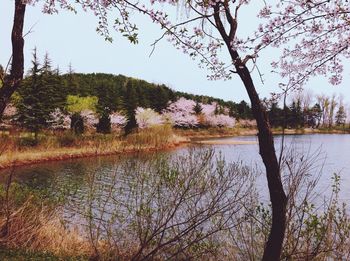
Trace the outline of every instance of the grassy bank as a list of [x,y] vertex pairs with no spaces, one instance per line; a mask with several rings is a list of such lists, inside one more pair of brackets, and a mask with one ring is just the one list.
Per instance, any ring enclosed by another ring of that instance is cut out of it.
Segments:
[[37,141],[29,134],[13,135],[3,134],[1,137],[0,169],[11,167],[38,163],[40,162],[55,161],[69,159],[102,155],[110,155],[122,153],[128,153],[140,151],[151,151],[172,148],[186,142],[186,139],[175,135],[170,126],[163,126],[161,127],[155,127],[145,130],[141,130],[125,137],[118,135],[108,135],[94,134],[79,136],[75,136],[70,133],[55,133],[57,134],[47,133],[41,134]]

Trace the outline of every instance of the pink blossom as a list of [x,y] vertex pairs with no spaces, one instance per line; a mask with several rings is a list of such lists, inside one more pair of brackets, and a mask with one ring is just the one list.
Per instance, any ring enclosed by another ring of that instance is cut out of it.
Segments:
[[50,117],[51,119],[49,123],[51,128],[54,129],[69,129],[71,124],[71,119],[69,114],[66,114],[62,112],[59,108],[57,108],[52,112],[50,113]]
[[191,128],[196,127],[199,125],[199,121],[197,116],[192,114],[186,113],[179,111],[173,111],[171,112],[165,112],[164,115],[167,120],[174,126],[176,127],[187,128]]
[[128,121],[128,120],[125,116],[118,112],[112,112],[114,113],[110,114],[110,118],[111,126],[112,130],[117,130],[121,129],[125,127]]
[[80,114],[84,121],[84,123],[86,126],[86,127],[91,129],[95,127],[98,124],[99,120],[96,114],[96,113],[91,110],[86,110],[88,109],[84,110],[80,113]]
[[11,118],[15,116],[17,112],[17,109],[14,105],[10,103],[11,104],[8,104],[5,108],[4,113],[3,111],[3,116],[6,118]]

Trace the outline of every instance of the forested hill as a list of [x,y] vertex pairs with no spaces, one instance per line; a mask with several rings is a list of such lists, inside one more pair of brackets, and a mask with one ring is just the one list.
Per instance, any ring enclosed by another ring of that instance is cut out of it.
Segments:
[[[137,107],[152,108],[159,112],[166,108],[170,101],[174,101],[181,97],[194,100],[203,103],[217,102],[219,106],[229,108],[231,115],[240,118],[251,118],[250,109],[246,102],[237,103],[230,101],[226,101],[209,96],[195,95],[187,93],[175,91],[171,89],[163,84],[156,84],[122,75],[117,75],[101,73],[91,73],[87,74],[79,73],[69,73],[61,75],[53,73],[47,76],[45,88],[42,92],[42,98],[48,99],[48,96],[57,98],[50,101],[52,105],[56,103],[58,107],[64,107],[67,95],[74,95],[83,97],[94,96],[98,97],[98,110],[102,110],[107,107],[112,111],[123,110],[128,110],[128,107]],[[30,92],[31,87],[24,80],[23,86],[20,92],[20,96],[24,92]],[[41,75],[44,79],[46,75]]]

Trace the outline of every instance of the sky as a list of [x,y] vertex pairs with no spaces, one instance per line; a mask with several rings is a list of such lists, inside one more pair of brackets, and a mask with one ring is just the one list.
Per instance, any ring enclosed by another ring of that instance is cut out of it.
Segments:
[[[166,85],[175,90],[214,97],[237,102],[243,99],[248,101],[248,97],[240,80],[236,76],[231,80],[208,81],[207,76],[208,72],[198,67],[198,62],[191,59],[185,54],[177,50],[166,40],[160,42],[151,56],[152,42],[161,36],[161,31],[157,25],[151,23],[147,18],[137,14],[133,14],[134,20],[139,26],[139,43],[135,45],[131,44],[117,33],[113,33],[113,43],[106,42],[103,37],[96,33],[97,19],[93,14],[78,10],[78,15],[68,11],[61,11],[57,14],[51,15],[43,14],[39,6],[35,7],[28,6],[25,19],[25,33],[33,27],[32,32],[25,37],[25,71],[30,68],[31,53],[36,46],[40,58],[48,51],[54,66],[59,66],[61,71],[66,71],[70,62],[76,72],[87,73],[98,72],[124,75]],[[6,65],[11,55],[11,35],[14,5],[14,0],[1,0],[0,15],[0,64]],[[269,65],[272,59],[278,57],[279,49],[270,49],[260,54],[259,61],[260,69],[264,75],[264,85],[259,79],[257,73],[253,74],[255,84],[261,97],[269,97],[271,92],[279,91],[277,87],[280,80],[278,76],[270,73],[271,69]],[[305,87],[317,95],[323,93],[329,95],[335,94],[343,96],[346,103],[350,104],[350,66],[345,64],[344,82],[338,86],[333,86],[329,84],[326,78],[318,77],[309,82]],[[260,21],[249,11],[243,14],[238,33],[244,34],[253,30]]]

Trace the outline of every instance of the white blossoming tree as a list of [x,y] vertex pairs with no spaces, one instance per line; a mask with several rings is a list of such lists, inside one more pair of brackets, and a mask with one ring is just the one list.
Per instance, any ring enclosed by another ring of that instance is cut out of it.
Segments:
[[125,127],[128,121],[128,119],[122,114],[118,112],[114,112],[110,114],[110,118],[111,126],[112,131],[119,131]]
[[50,127],[55,130],[60,130],[69,129],[71,125],[71,120],[70,115],[62,112],[61,109],[57,108],[52,112],[50,114],[50,119],[51,119],[49,123]]
[[135,111],[135,116],[137,124],[140,129],[148,128],[150,127],[164,124],[164,120],[162,116],[151,108],[146,108],[138,107]]

